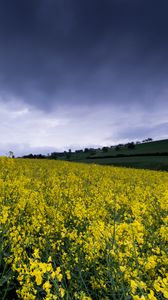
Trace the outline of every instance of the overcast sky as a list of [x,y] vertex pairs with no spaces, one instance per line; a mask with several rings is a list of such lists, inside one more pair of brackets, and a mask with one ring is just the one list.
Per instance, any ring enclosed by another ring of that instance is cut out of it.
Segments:
[[110,145],[133,140],[141,140],[145,138],[161,139],[168,138],[168,0],[162,0],[4,0],[0,0],[0,154],[4,154],[11,150],[17,155],[29,153],[45,153],[68,149],[78,149],[88,146],[99,146]]

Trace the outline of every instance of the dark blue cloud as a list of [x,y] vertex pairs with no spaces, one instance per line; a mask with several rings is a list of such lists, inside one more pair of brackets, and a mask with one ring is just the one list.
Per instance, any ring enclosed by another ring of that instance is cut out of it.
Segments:
[[166,101],[160,97],[167,86],[168,76],[168,20],[167,16],[168,6],[167,0],[158,1],[154,0],[103,0],[56,0],[31,0],[27,1],[19,0],[1,0],[0,5],[0,83],[1,93],[7,100],[9,96],[21,98],[25,102],[44,110],[47,110],[60,103],[71,105],[109,103],[129,106],[137,102],[145,108],[156,105],[159,97],[162,104]]

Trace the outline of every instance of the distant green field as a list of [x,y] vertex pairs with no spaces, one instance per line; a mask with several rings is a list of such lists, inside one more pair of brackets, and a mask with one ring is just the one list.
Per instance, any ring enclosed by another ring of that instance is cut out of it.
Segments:
[[[144,143],[135,145],[135,149],[130,149],[126,146],[122,147],[118,150],[114,148],[109,148],[107,152],[100,150],[95,149],[95,153],[74,153],[73,151],[69,160],[72,161],[77,161],[81,162],[108,165],[123,166],[127,167],[140,168],[158,170],[164,170],[168,171],[168,139],[162,140]],[[61,159],[65,159],[64,157]]]
[[168,156],[145,156],[141,157],[125,157],[109,158],[95,159],[83,160],[82,162],[92,163],[97,164],[107,165],[122,166],[134,168],[143,169],[159,170],[163,170],[168,171]]

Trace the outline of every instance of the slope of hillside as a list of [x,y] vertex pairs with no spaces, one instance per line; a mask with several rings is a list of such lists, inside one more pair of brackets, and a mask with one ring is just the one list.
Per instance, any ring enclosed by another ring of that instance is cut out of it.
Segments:
[[121,154],[124,155],[135,155],[140,154],[138,155],[147,154],[160,154],[167,153],[168,155],[168,139],[164,140],[162,140],[144,143],[138,144],[136,144],[134,149],[128,149],[128,147],[126,146],[122,147],[118,150],[115,150],[115,148],[111,149],[107,152],[106,153],[102,151],[97,152],[93,157],[103,156],[104,157],[112,155],[113,156],[117,156]]
[[135,148],[129,150],[127,146],[123,146],[117,150],[113,147],[114,148],[108,148],[108,152],[104,152],[101,150],[95,150],[95,153],[72,153],[70,159],[72,161],[79,161],[87,163],[92,163],[108,165],[112,165],[129,167],[138,168],[150,169],[159,170],[164,170],[168,171],[168,139],[163,140],[148,142],[135,145]]

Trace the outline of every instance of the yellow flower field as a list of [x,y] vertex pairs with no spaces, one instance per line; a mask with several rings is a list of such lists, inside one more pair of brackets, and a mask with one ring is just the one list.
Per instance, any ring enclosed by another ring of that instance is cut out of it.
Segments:
[[73,300],[78,299],[82,300],[143,299],[168,299],[168,173],[151,171],[109,167],[55,161],[11,159],[1,157],[0,163],[0,299],[42,299],[49,300],[60,299]]

